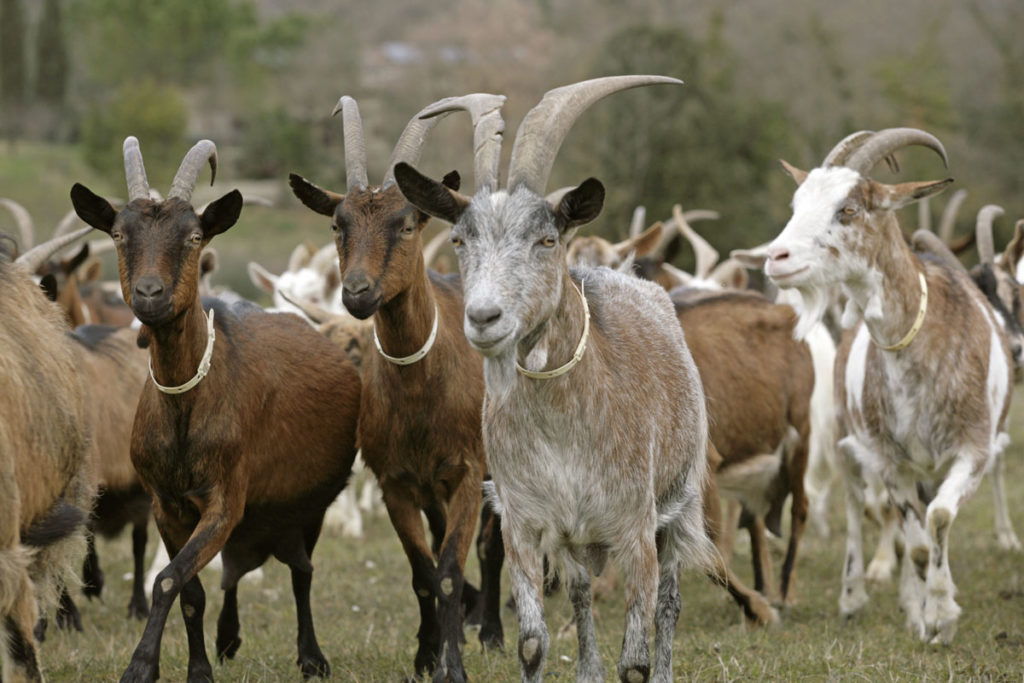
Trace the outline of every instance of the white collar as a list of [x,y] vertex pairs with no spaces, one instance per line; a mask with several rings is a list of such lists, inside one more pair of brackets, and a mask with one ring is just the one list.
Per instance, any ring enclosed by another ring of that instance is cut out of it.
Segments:
[[195,376],[187,382],[181,385],[172,387],[164,386],[158,383],[153,373],[152,362],[152,356],[150,356],[149,363],[149,370],[151,378],[156,387],[162,392],[166,394],[179,394],[187,392],[196,386],[209,372],[215,339],[214,318],[214,310],[211,308],[207,317],[208,338],[206,347]]
[[375,324],[373,328],[374,341],[377,349],[382,356],[388,361],[396,365],[404,366],[415,363],[425,357],[432,347],[436,339],[439,317],[436,303],[435,302],[434,313],[434,319],[432,329],[426,342],[419,350],[408,356],[402,357],[397,357],[391,356],[384,352],[378,337]]
[[582,301],[585,319],[583,333],[572,358],[565,364],[553,370],[536,372],[525,369],[517,361],[516,368],[519,373],[527,377],[535,379],[550,379],[566,373],[574,367],[582,358],[585,351],[589,335],[590,323],[590,315],[588,303],[583,291],[584,281],[581,280],[580,288],[576,288],[575,284],[570,279],[570,283],[580,296]]

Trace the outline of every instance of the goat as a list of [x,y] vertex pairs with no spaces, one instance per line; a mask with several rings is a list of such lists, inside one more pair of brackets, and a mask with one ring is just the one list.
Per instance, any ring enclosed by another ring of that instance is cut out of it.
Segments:
[[198,290],[200,253],[213,237],[235,225],[242,208],[242,196],[236,189],[208,205],[200,217],[189,202],[201,167],[208,161],[215,176],[217,158],[215,144],[205,139],[192,147],[180,165],[166,200],[151,200],[138,140],[128,137],[123,148],[130,201],[121,212],[77,182],[70,191],[73,205],[84,222],[107,233],[116,244],[123,294],[142,324],[138,341],[149,348],[151,381],[143,387],[132,430],[131,457],[146,490],[151,494],[157,527],[173,561],[156,577],[148,622],[122,681],[152,681],[158,677],[160,640],[171,605],[179,595],[189,643],[188,679],[213,678],[202,637],[205,594],[197,572],[222,550],[224,605],[217,624],[217,658],[232,658],[240,645],[237,600],[237,579],[273,555],[290,568],[298,618],[298,663],[304,676],[329,674],[329,666],[316,641],[309,601],[313,567],[310,560],[325,509],[346,483],[354,457],[360,379],[343,353],[296,316],[267,314],[254,305],[199,301]]
[[256,262],[249,262],[247,269],[250,279],[257,287],[272,295],[273,307],[266,310],[289,312],[305,317],[295,302],[308,303],[340,313],[346,312],[341,303],[341,285],[338,273],[338,257],[334,244],[330,243],[318,249],[304,243],[296,246],[292,251],[287,270],[279,275],[275,275]]
[[45,607],[56,602],[61,591],[74,580],[74,568],[85,552],[85,522],[94,492],[88,468],[91,436],[86,418],[86,396],[66,333],[68,329],[58,308],[47,300],[30,276],[51,253],[84,235],[87,229],[27,250],[13,263],[0,256],[0,381],[4,389],[0,393],[0,643],[3,680],[42,681],[33,633],[40,603]]
[[[894,213],[896,209],[946,188],[953,179],[887,185],[866,177],[876,163],[908,145],[924,145],[948,160],[939,139],[918,129],[887,129],[880,132],[861,131],[845,138],[829,153],[821,167],[806,172],[782,162],[797,183],[791,220],[769,246],[765,271],[779,287],[796,288],[805,303],[795,332],[802,336],[823,314],[831,288],[839,286],[848,298],[841,322],[851,328],[863,317],[853,340],[842,345],[836,365],[836,392],[840,403],[841,459],[849,470],[864,468],[878,473],[901,517],[906,547],[900,582],[900,601],[910,628],[926,643],[951,643],[960,611],[948,562],[950,528],[962,502],[975,491],[994,454],[1006,447],[1005,421],[1009,406],[1012,361],[1007,338],[989,303],[967,275],[940,262],[916,258],[905,241]],[[840,602],[843,613],[850,613],[865,604],[861,550],[848,543]],[[847,485],[847,536],[858,536],[863,504],[859,487]]]
[[[368,185],[362,127],[355,99],[342,96],[334,112],[343,112],[347,190],[344,195],[324,190],[297,175],[289,176],[293,192],[309,208],[331,218],[341,270],[343,303],[350,314],[362,320],[373,316],[373,337],[377,351],[363,355],[363,389],[359,439],[363,459],[377,477],[388,513],[412,568],[412,586],[419,602],[420,622],[414,666],[417,675],[426,670],[457,681],[465,678],[460,650],[465,565],[481,503],[481,484],[488,469],[479,425],[483,393],[482,362],[470,350],[459,326],[463,313],[463,299],[458,276],[440,276],[426,269],[420,234],[431,217],[411,206],[396,187],[392,169],[398,161],[417,162],[427,134],[439,119],[420,117],[432,108],[465,109],[471,113],[476,132],[478,154],[500,144],[502,96],[477,94],[442,100],[414,116],[398,140],[381,186]],[[479,543],[485,604],[480,639],[485,646],[500,646],[503,638],[499,609],[500,534],[492,535],[489,546]],[[426,542],[420,511],[426,514],[434,541],[433,549]],[[458,187],[458,175],[448,177],[446,181]]]
[[544,198],[544,187],[558,149],[574,120],[595,101],[625,88],[680,81],[662,77],[621,76],[586,81],[551,91],[525,117],[516,135],[506,190],[497,189],[498,149],[476,159],[477,194],[470,198],[400,162],[393,173],[404,195],[418,210],[453,223],[452,235],[465,285],[464,331],[472,348],[484,356],[483,437],[493,481],[493,501],[502,516],[502,531],[519,622],[518,654],[523,681],[540,681],[550,639],[542,615],[542,556],[546,555],[566,572],[578,628],[578,678],[601,679],[602,667],[595,641],[588,572],[599,574],[609,556],[623,567],[626,587],[626,630],[617,672],[622,681],[647,681],[651,673],[647,634],[652,619],[656,625],[654,678],[670,681],[672,640],[679,611],[678,570],[687,563],[710,566],[713,549],[704,525],[702,494],[707,473],[707,422],[700,380],[666,293],[656,285],[606,269],[570,271],[565,260],[566,245],[576,228],[598,216],[605,192],[597,179],[588,179],[550,206]]

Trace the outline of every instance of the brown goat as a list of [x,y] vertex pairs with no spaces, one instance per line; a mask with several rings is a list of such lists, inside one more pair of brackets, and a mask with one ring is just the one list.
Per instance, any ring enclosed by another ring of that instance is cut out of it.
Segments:
[[[481,411],[484,387],[481,357],[471,352],[462,330],[463,302],[460,279],[426,270],[420,233],[431,217],[408,204],[395,183],[391,171],[397,161],[417,161],[426,132],[437,120],[414,117],[396,145],[384,182],[378,187],[368,186],[361,124],[355,100],[343,96],[337,109],[344,111],[347,194],[325,191],[293,173],[290,177],[293,192],[307,207],[331,218],[340,261],[344,305],[355,318],[374,318],[374,337],[380,353],[370,351],[363,359],[363,388],[359,441],[365,462],[378,478],[389,516],[410,562],[421,618],[414,664],[417,675],[427,670],[457,681],[465,679],[460,650],[465,564],[481,505],[481,487],[487,468],[481,433]],[[502,554],[500,534],[494,533],[480,546],[485,606],[479,639],[486,645],[500,646],[503,638],[498,592]],[[502,96],[478,95],[431,104],[473,108],[473,120],[495,125],[500,142]],[[432,549],[426,540],[420,511],[426,514],[435,543]],[[458,187],[457,174],[446,177],[448,185]]]
[[310,609],[311,559],[326,508],[346,483],[354,458],[360,382],[346,355],[296,316],[267,314],[252,304],[227,305],[215,299],[201,304],[198,292],[200,251],[211,239],[236,223],[243,204],[237,189],[207,206],[200,217],[189,202],[198,174],[207,160],[216,171],[216,149],[211,141],[196,143],[182,162],[166,201],[151,201],[137,139],[129,137],[124,146],[130,203],[120,212],[78,183],[71,190],[73,204],[83,220],[109,234],[117,247],[123,293],[143,325],[138,341],[150,349],[151,381],[144,385],[132,430],[131,457],[145,488],[152,494],[155,520],[172,560],[154,581],[152,613],[122,681],[152,681],[158,677],[160,640],[170,608],[179,595],[189,643],[188,678],[193,681],[213,678],[203,639],[204,592],[197,573],[221,550],[224,561],[224,607],[217,623],[217,656],[232,658],[240,644],[237,604],[237,580],[272,555],[290,567],[298,619],[298,661],[304,676],[327,675],[330,668],[317,643]]
[[56,306],[47,300],[29,275],[45,256],[32,249],[13,264],[0,255],[0,398],[0,645],[3,649],[3,680],[42,681],[33,633],[38,617],[37,604],[50,605],[68,582],[85,548],[84,524],[93,494],[87,469],[90,438],[85,418],[86,402],[61,313]]

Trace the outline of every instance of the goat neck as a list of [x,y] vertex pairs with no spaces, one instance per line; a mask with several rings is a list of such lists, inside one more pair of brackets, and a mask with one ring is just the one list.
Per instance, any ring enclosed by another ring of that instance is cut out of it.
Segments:
[[[408,286],[378,308],[374,320],[374,325],[379,342],[386,353],[391,356],[402,357],[408,356],[420,350],[428,339],[434,324],[435,317],[441,314],[427,276],[423,258],[413,260],[413,271]],[[444,323],[438,319],[438,328]]]
[[[182,314],[156,327],[142,326],[139,336],[139,345],[147,345],[150,350],[152,371],[155,378],[161,385],[175,387],[186,383],[195,376],[205,352],[208,341],[208,328],[207,317],[197,296],[192,305],[187,308]],[[215,344],[211,364],[211,373],[217,365],[218,344]]]
[[[587,312],[584,308],[582,297],[585,284],[573,280],[568,270],[564,268],[559,279],[560,297],[553,314],[524,336],[517,346],[517,364],[528,371],[537,372],[551,371],[562,367],[571,361],[578,348],[586,327]],[[545,381],[523,376],[523,380],[530,382]]]

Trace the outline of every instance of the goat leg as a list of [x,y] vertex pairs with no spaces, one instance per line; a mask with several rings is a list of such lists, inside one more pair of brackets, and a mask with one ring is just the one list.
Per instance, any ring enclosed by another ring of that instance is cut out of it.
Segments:
[[505,554],[501,528],[501,517],[485,504],[481,512],[481,530],[477,548],[481,572],[482,612],[479,639],[485,649],[503,649],[503,628],[501,620],[501,572]]
[[144,579],[145,573],[145,550],[148,538],[147,524],[148,520],[148,514],[146,519],[133,523],[132,538],[133,564],[133,575],[132,594],[128,606],[128,614],[129,618],[144,619],[148,616],[149,610],[148,602],[145,593]]

